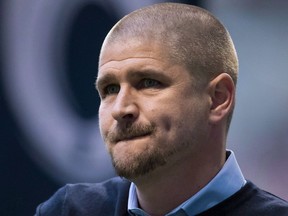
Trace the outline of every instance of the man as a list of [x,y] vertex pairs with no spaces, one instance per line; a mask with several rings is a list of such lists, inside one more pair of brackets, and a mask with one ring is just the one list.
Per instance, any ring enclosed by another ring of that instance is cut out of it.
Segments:
[[152,215],[242,215],[288,215],[288,202],[257,188],[253,183],[245,180],[237,163],[233,152],[226,150],[226,139],[235,101],[235,88],[238,70],[238,62],[235,49],[229,34],[223,25],[209,12],[194,6],[171,3],[164,3],[150,6],[133,12],[118,22],[107,35],[102,47],[99,60],[99,70],[96,84],[101,100],[99,115],[101,132],[112,159],[116,171],[121,178],[117,177],[100,184],[80,184],[68,185],[61,189],[49,200],[38,207],[36,215],[42,216],[69,215]]

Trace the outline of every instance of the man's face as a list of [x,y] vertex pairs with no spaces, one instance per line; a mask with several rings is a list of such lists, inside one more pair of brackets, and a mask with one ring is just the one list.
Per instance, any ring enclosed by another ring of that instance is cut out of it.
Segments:
[[196,91],[191,76],[183,66],[171,63],[165,52],[159,44],[131,40],[125,43],[121,42],[104,47],[100,56],[97,86],[101,99],[99,111],[100,130],[110,154],[117,173],[129,179],[134,179],[165,166],[171,166],[197,154],[197,149],[204,144],[208,125],[209,101],[206,91]]

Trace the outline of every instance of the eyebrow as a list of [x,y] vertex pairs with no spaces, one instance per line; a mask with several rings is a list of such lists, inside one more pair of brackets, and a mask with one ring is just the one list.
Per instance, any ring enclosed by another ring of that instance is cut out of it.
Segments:
[[149,76],[157,77],[161,77],[166,76],[163,73],[163,72],[153,69],[144,69],[142,70],[133,71],[128,72],[128,76],[132,78],[143,78]]
[[110,83],[114,80],[116,80],[116,76],[113,74],[109,73],[105,75],[100,77],[97,77],[95,81],[95,86],[98,91],[99,91],[99,87],[105,85],[106,83]]
[[[169,78],[170,77],[167,77],[163,71],[161,71],[153,69],[145,69],[141,70],[132,70],[128,71],[127,76],[130,78],[128,79],[141,78],[150,77],[157,78],[161,78],[166,80],[167,82]],[[116,74],[107,72],[108,73],[104,75],[99,77],[98,76],[95,82],[96,89],[99,90],[99,86],[100,87],[108,83],[110,83],[117,80]]]

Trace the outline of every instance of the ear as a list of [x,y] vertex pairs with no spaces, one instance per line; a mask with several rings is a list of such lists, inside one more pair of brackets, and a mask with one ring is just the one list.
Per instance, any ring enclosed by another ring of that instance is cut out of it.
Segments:
[[211,81],[210,82],[208,87],[211,100],[210,115],[209,119],[212,124],[215,124],[221,121],[226,118],[233,109],[235,101],[235,86],[231,76],[226,73],[222,73],[219,75]]

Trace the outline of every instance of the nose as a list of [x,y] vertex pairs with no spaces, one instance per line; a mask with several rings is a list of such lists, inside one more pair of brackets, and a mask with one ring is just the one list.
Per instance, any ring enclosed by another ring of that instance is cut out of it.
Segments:
[[119,122],[119,123],[124,122],[129,122],[133,121],[138,118],[139,114],[139,108],[137,105],[136,101],[135,94],[133,94],[133,90],[131,90],[128,88],[121,88],[118,94],[117,95],[113,108],[112,113],[113,118]]

